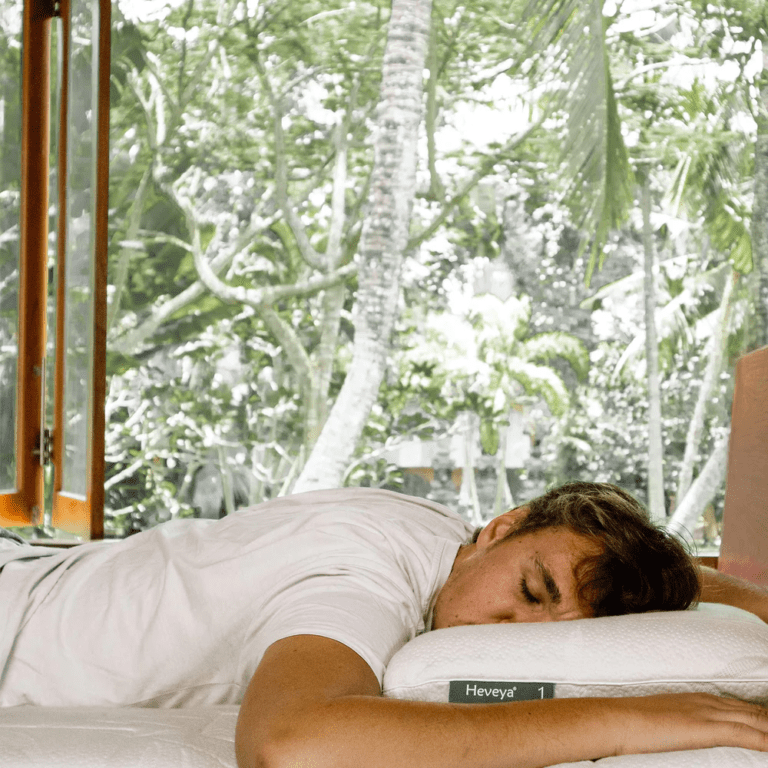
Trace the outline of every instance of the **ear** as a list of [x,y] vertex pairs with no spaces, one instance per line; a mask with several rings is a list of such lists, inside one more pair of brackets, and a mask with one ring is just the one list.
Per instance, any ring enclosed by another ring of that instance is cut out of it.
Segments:
[[523,518],[527,515],[529,510],[527,506],[517,507],[502,514],[493,519],[481,530],[476,543],[481,546],[487,546],[503,539],[510,531],[514,529]]

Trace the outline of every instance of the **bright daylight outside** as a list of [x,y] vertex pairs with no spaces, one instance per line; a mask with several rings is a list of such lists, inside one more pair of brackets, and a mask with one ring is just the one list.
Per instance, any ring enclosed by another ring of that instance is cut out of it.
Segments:
[[[611,481],[626,488],[706,555],[718,552],[734,364],[740,354],[768,343],[758,288],[768,277],[768,254],[752,234],[766,223],[768,154],[764,68],[762,1],[626,0],[432,2],[430,24],[417,23],[421,1],[393,25],[388,2],[126,0],[113,6],[106,489],[106,533],[121,537],[179,515],[215,518],[274,496],[323,486],[370,485],[435,498],[478,523],[569,479]],[[383,195],[381,185],[394,179],[380,96],[389,116],[404,114],[397,148],[417,157],[413,180]],[[381,81],[388,33],[406,56],[423,49],[423,78]],[[397,228],[405,232],[397,249],[381,243]]]

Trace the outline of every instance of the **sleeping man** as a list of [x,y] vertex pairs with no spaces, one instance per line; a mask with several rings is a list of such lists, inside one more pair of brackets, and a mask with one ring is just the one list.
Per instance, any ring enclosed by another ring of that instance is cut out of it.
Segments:
[[0,629],[0,705],[186,706],[242,702],[235,740],[239,768],[481,767],[544,766],[617,754],[728,746],[768,751],[768,711],[758,706],[705,694],[680,694],[618,699],[582,698],[496,704],[436,704],[388,699],[380,696],[383,671],[394,653],[418,633],[455,625],[568,620],[633,612],[684,609],[697,599],[741,606],[768,621],[768,593],[748,584],[695,566],[677,541],[651,524],[645,512],[631,496],[612,485],[574,482],[497,517],[475,534],[459,516],[433,502],[380,490],[343,488],[280,498],[217,520],[175,520],[119,542],[93,542],[64,551],[27,546],[0,539],[0,604],[5,614]]

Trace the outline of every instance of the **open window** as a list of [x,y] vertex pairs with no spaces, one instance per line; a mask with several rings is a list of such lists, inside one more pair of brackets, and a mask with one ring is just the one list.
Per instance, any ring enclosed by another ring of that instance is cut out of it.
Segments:
[[103,530],[103,414],[104,386],[108,164],[110,3],[97,0],[64,0],[59,4],[43,0],[13,0],[3,5],[3,71],[8,73],[0,86],[2,153],[0,157],[0,413],[0,525],[38,526],[49,516],[52,527],[85,538],[100,538]]

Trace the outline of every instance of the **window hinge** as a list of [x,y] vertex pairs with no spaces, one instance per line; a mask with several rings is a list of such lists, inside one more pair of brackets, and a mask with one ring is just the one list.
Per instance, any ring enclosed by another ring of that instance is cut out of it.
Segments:
[[38,447],[33,449],[33,455],[39,458],[40,466],[46,466],[51,464],[52,460],[53,438],[53,433],[51,429],[43,429],[38,438]]
[[38,21],[52,18],[61,17],[61,0],[34,0],[32,3],[32,19]]

